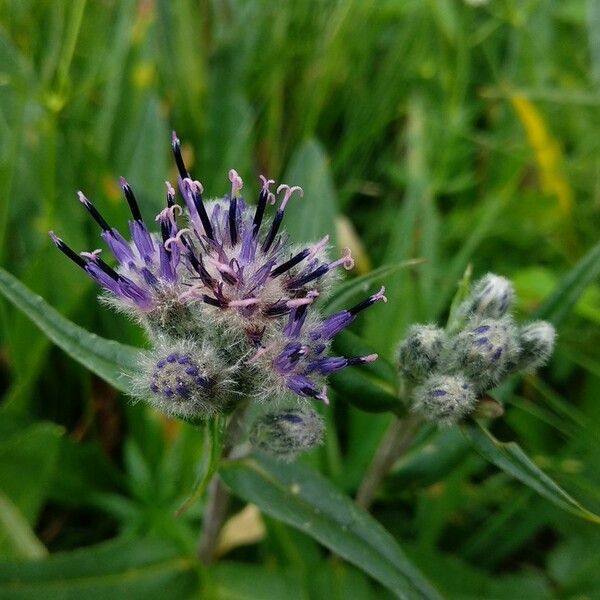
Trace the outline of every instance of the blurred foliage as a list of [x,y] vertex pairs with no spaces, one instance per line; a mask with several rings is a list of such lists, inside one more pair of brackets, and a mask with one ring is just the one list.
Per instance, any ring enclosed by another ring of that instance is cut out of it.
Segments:
[[[519,316],[556,314],[561,338],[554,360],[542,373],[502,386],[495,395],[507,405],[506,416],[492,426],[496,439],[517,441],[538,466],[594,513],[600,512],[600,294],[597,240],[600,223],[600,9],[599,0],[309,0],[295,3],[258,0],[7,0],[0,4],[0,263],[64,315],[92,332],[136,347],[144,344],[142,332],[95,301],[95,288],[51,247],[45,232],[55,228],[77,249],[95,248],[97,233],[75,198],[81,188],[118,227],[128,219],[116,179],[122,174],[132,183],[148,218],[162,206],[164,180],[176,174],[169,155],[169,130],[177,129],[188,161],[210,195],[222,195],[228,189],[227,171],[234,165],[250,186],[259,172],[305,186],[305,202],[292,204],[287,222],[295,235],[309,239],[336,230],[338,244],[360,248],[362,270],[390,265],[359,283],[365,288],[386,282],[390,303],[365,318],[354,331],[391,361],[397,341],[411,322],[444,319],[458,282],[469,263],[477,276],[490,269],[514,279],[520,297]],[[264,509],[263,539],[235,547],[212,568],[202,568],[193,557],[203,507],[200,501],[178,519],[173,514],[190,493],[203,455],[202,432],[125,401],[121,394],[57,349],[26,316],[0,301],[0,598],[79,597],[191,597],[201,587],[205,598],[382,598],[388,593],[366,576],[378,570],[335,550],[363,571],[323,549],[292,519]],[[445,598],[595,598],[600,588],[600,531],[593,525],[564,512],[486,463],[458,430],[425,431],[391,472],[372,512]],[[392,417],[364,412],[338,397],[327,411],[328,443],[303,461],[353,496]],[[244,479],[246,501],[269,491],[235,464],[224,477]],[[424,259],[406,270],[392,267],[409,259]],[[231,506],[232,515],[245,506],[240,498]],[[386,375],[385,362],[370,376]],[[353,295],[344,282],[339,294]]]

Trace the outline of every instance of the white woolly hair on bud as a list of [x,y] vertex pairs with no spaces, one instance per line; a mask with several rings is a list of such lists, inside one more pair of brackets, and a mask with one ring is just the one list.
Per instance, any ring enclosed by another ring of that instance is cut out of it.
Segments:
[[412,326],[398,348],[398,360],[401,373],[408,382],[413,384],[421,382],[437,368],[446,339],[446,335],[444,330],[434,325],[424,325],[418,324]]
[[413,390],[413,402],[411,410],[423,416],[426,420],[431,421],[443,426],[453,425],[473,411],[476,405],[476,393],[471,381],[462,373],[450,375],[433,374]]
[[293,407],[276,410],[268,410],[258,415],[252,423],[248,432],[250,444],[255,448],[284,461],[292,461],[301,453],[319,446],[322,442],[325,427],[322,418],[307,402],[302,402]]
[[190,420],[204,419],[219,413],[229,411],[236,399],[234,392],[234,369],[225,366],[211,347],[205,343],[198,344],[190,340],[179,340],[174,342],[162,337],[157,343],[155,348],[143,354],[136,374],[131,377],[132,388],[131,393],[134,397],[148,403],[161,412],[172,416]]
[[487,319],[471,321],[470,325],[455,336],[451,343],[447,359],[446,370],[452,372],[462,372],[473,381],[477,392],[481,393],[495,386],[519,353],[518,333],[511,318],[505,317],[501,319]]
[[473,317],[500,319],[509,313],[515,297],[514,288],[512,282],[506,278],[493,273],[489,273],[476,281],[469,296],[463,304],[459,312],[465,318]]
[[510,366],[510,372],[532,372],[546,364],[550,358],[554,349],[556,338],[556,332],[554,327],[549,323],[545,321],[536,321],[527,324],[519,328],[518,336],[520,345],[520,350],[517,357]]

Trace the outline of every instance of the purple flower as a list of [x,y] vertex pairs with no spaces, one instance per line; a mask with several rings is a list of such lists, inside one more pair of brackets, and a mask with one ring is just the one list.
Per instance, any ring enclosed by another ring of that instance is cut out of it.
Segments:
[[[101,229],[101,235],[117,264],[113,268],[100,257],[100,250],[78,254],[52,232],[50,236],[57,247],[95,281],[119,307],[129,312],[142,322],[164,328],[158,332],[171,337],[214,337],[214,331],[222,332],[224,352],[238,365],[254,352],[250,361],[262,365],[278,378],[286,388],[298,395],[327,401],[323,377],[349,365],[371,362],[377,355],[356,358],[328,357],[325,353],[335,335],[352,323],[358,313],[380,300],[386,300],[382,290],[354,307],[337,313],[323,320],[316,317],[307,318],[309,310],[322,291],[322,281],[338,267],[352,268],[353,262],[349,249],[336,261],[326,257],[327,237],[313,244],[298,248],[292,247],[281,228],[286,208],[295,196],[303,196],[302,188],[279,185],[274,194],[271,190],[274,181],[260,175],[261,185],[255,209],[250,208],[241,196],[243,181],[235,170],[228,172],[232,190],[224,199],[205,201],[203,185],[191,177],[182,158],[179,139],[173,134],[172,147],[179,174],[177,186],[182,202],[178,203],[174,186],[167,182],[166,205],[155,218],[159,232],[150,232],[143,218],[131,185],[121,177],[120,184],[131,213],[129,224],[130,241],[109,224],[88,198],[79,192],[79,200]],[[276,194],[281,199],[272,220],[266,218],[267,205],[276,203]]]

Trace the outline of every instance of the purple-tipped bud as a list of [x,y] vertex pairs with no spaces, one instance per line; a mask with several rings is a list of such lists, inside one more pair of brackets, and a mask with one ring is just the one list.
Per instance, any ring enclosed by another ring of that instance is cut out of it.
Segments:
[[476,396],[474,388],[470,380],[462,374],[448,375],[441,375],[435,374],[427,378],[424,383],[414,388],[412,410],[421,415],[427,420],[446,426],[454,424],[474,410],[476,403]]
[[499,319],[505,316],[509,311],[513,303],[515,295],[513,286],[510,280],[492,273],[489,273],[476,282],[471,293],[461,308],[460,313],[463,317],[473,317]]
[[514,361],[513,360],[509,367],[510,372],[532,372],[547,363],[551,356],[554,348],[556,337],[556,332],[554,327],[550,323],[543,321],[536,321],[525,325],[519,329],[518,337],[520,346],[520,350]]
[[507,372],[508,366],[518,354],[519,348],[517,333],[515,326],[510,318],[506,317],[502,319],[486,319],[472,324],[467,328],[459,333],[452,341],[447,366],[449,371],[461,371],[473,380],[478,393],[484,392],[497,384],[502,376]]
[[406,337],[400,345],[398,353],[400,371],[408,383],[415,384],[421,382],[437,368],[446,338],[444,330],[432,325],[415,325],[410,328]]

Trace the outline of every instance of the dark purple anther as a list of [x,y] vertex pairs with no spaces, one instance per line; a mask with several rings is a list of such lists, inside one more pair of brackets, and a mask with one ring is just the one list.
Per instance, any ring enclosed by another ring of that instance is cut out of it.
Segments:
[[204,205],[200,185],[196,182],[194,182],[190,179],[185,179],[182,184],[187,187],[188,194],[191,195],[194,207],[199,217],[206,235],[211,240],[215,241],[214,232]]
[[143,222],[143,219],[137,201],[133,192],[127,181],[121,176],[119,182],[129,206],[132,215],[134,220],[138,221]]
[[272,223],[269,231],[265,240],[262,245],[262,250],[265,254],[269,250],[274,240],[283,219],[284,213],[283,209],[278,209]]
[[168,355],[166,359],[168,363],[175,363],[178,361],[179,355],[176,353],[175,353]]
[[270,274],[271,278],[275,278],[292,268],[298,264],[303,260],[310,254],[310,250],[307,248],[299,252],[294,256],[287,261],[282,264],[274,269]]
[[189,178],[190,175],[186,168],[181,152],[181,148],[180,141],[175,131],[172,131],[172,148],[178,171],[181,179]]
[[231,198],[230,197],[228,216],[229,231],[230,233],[231,246],[236,246],[238,238],[237,223],[238,214],[237,205],[237,199],[235,196]]
[[67,245],[62,239],[55,235],[54,231],[50,231],[49,235],[52,241],[58,249],[76,264],[80,267],[85,270],[86,266],[86,261],[82,258]]
[[432,391],[432,396],[435,397],[442,397],[447,395],[447,391],[446,391],[442,389],[436,389]]
[[257,237],[264,215],[266,205],[271,195],[269,191],[269,187],[274,181],[268,179],[261,175],[260,178],[263,183],[258,202],[253,221],[252,232],[253,236]]

